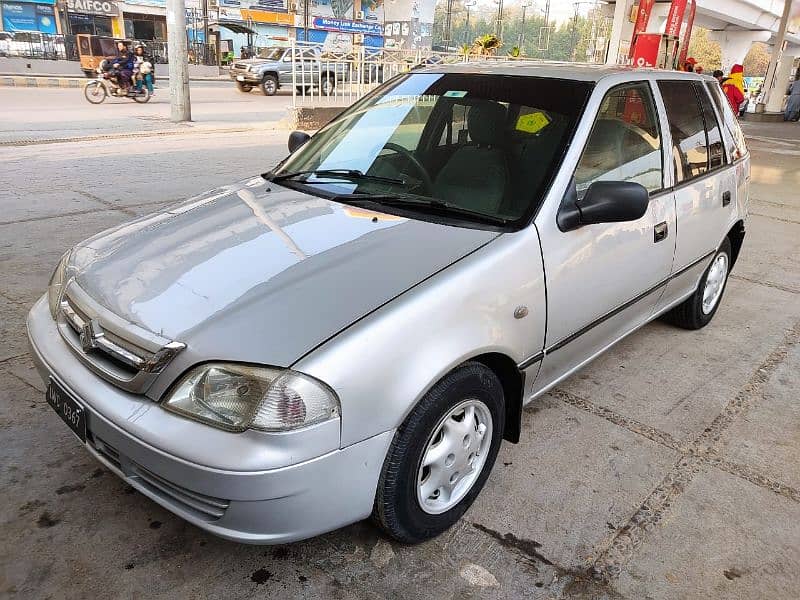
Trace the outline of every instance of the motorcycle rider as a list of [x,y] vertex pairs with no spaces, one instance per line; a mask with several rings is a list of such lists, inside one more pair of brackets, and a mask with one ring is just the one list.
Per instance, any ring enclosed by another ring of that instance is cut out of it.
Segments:
[[141,92],[143,83],[147,88],[151,96],[154,95],[154,88],[153,84],[155,77],[155,62],[152,56],[148,54],[145,48],[142,44],[138,44],[134,50],[134,57],[136,77],[136,91]]
[[120,40],[117,44],[117,56],[112,59],[113,67],[118,70],[117,76],[121,90],[126,94],[132,84],[132,77],[135,64],[134,55],[130,52],[126,43]]

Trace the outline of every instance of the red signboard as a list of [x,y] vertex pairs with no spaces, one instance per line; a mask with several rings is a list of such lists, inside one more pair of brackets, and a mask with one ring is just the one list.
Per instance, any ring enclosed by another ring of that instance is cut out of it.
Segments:
[[632,64],[637,67],[653,67],[657,66],[659,52],[661,44],[662,35],[658,33],[640,33],[636,38],[633,50]]
[[687,3],[687,0],[672,0],[672,1],[666,22],[665,31],[665,36],[676,38],[680,36],[680,32]]
[[692,32],[696,9],[696,0],[690,0],[689,15],[687,21],[686,27],[683,34],[683,38],[680,43],[681,46],[680,51],[678,64],[681,69],[685,63],[687,57],[689,44],[691,39]]
[[[644,32],[647,28],[653,5],[656,0],[640,0],[633,32],[631,39],[635,41],[640,33]],[[632,45],[629,52],[629,57],[633,57],[635,45]]]

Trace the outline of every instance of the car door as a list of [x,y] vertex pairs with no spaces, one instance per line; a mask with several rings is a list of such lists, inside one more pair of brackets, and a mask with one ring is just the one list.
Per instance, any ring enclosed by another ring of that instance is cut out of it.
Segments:
[[540,234],[547,287],[548,314],[546,340],[540,374],[534,386],[534,393],[551,386],[629,332],[642,324],[651,316],[671,270],[675,241],[675,220],[673,200],[664,183],[661,124],[650,82],[638,81],[613,87],[605,93],[574,173],[576,192],[580,198],[594,181],[632,181],[642,184],[651,194],[646,214],[636,221],[586,225],[564,233],[559,229],[552,206],[537,215],[536,224]]
[[728,230],[736,207],[736,173],[727,160],[720,127],[708,91],[701,81],[683,80],[659,80],[658,87],[666,109],[671,139],[671,158],[669,168],[673,171],[677,229],[678,233],[673,278],[669,283],[657,310],[666,309],[692,292],[712,256]]

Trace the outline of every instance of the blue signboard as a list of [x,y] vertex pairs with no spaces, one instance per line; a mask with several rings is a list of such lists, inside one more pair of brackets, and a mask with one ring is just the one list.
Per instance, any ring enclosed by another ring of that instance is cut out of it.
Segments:
[[28,3],[3,3],[3,30],[12,32],[21,31],[38,31],[45,33],[53,34],[57,33],[53,6],[51,5]]
[[350,34],[366,34],[379,36],[383,34],[383,27],[377,23],[370,23],[336,18],[322,17],[314,17],[313,22],[313,27],[324,30]]

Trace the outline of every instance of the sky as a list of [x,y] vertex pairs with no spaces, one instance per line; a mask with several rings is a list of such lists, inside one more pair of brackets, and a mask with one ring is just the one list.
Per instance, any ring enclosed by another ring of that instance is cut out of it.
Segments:
[[[575,9],[573,0],[551,0],[550,5],[550,18],[558,23],[567,21],[574,16]],[[532,2],[532,6],[527,9],[529,14],[535,11],[533,7],[538,7],[543,12],[547,0],[528,0]],[[482,9],[496,8],[497,4],[494,0],[478,0],[478,6]],[[504,8],[520,6],[520,0],[504,0]],[[581,14],[585,14],[591,7],[589,3],[584,3],[579,6]]]

